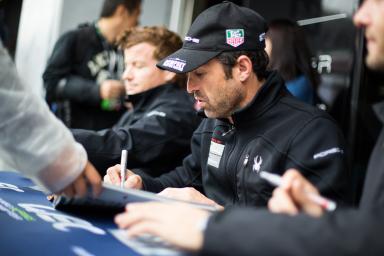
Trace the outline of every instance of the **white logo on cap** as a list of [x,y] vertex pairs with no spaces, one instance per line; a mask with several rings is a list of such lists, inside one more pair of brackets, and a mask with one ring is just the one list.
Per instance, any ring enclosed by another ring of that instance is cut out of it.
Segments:
[[238,47],[240,45],[244,43],[244,29],[230,29],[226,30],[226,43],[234,47]]
[[183,71],[184,68],[186,64],[185,61],[179,59],[175,60],[177,59],[170,59],[166,60],[163,64],[163,66],[171,68],[176,70]]
[[261,42],[265,40],[265,33],[263,33],[259,35],[259,41]]
[[186,41],[194,42],[195,43],[199,43],[199,39],[197,38],[193,38],[189,36],[187,36],[183,39]]

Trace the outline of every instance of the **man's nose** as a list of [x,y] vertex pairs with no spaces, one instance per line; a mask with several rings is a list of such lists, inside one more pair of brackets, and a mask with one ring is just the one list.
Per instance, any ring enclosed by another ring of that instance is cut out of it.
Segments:
[[360,7],[356,12],[353,17],[353,21],[356,27],[363,27],[367,25],[369,23],[370,19],[370,11],[367,10],[372,9],[372,7],[368,1],[364,1]]
[[188,93],[192,93],[198,90],[198,86],[195,82],[194,79],[192,79],[188,74],[187,85],[187,89]]
[[125,80],[132,80],[133,76],[132,74],[132,70],[131,68],[127,66],[124,71],[122,75],[122,79]]

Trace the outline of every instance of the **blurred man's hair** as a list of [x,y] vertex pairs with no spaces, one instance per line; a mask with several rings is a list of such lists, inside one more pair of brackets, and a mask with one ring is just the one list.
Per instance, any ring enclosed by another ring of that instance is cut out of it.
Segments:
[[113,15],[119,5],[123,5],[128,12],[129,13],[131,14],[141,6],[141,0],[105,0],[103,4],[103,5],[100,16],[101,17],[105,18],[110,17]]
[[[154,46],[155,48],[153,55],[154,59],[159,61],[164,58],[178,50],[182,47],[182,41],[180,36],[164,27],[158,26],[152,26],[148,27],[136,27],[128,29],[118,41],[119,48],[125,49],[129,48],[135,45],[142,43],[148,43]],[[178,84],[180,87],[185,88],[186,84],[186,76],[183,74],[176,74],[174,82]]]

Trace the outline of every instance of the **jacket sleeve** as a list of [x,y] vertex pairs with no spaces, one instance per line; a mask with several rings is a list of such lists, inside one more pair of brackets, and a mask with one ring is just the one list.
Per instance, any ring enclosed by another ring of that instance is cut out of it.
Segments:
[[260,255],[277,256],[281,255],[292,256],[310,255],[314,256],[335,255],[381,255],[384,251],[384,245],[381,240],[384,233],[384,208],[365,210],[344,210],[335,212],[317,219],[304,215],[293,216],[272,214],[261,210],[233,208],[217,214],[211,217],[205,231],[202,255]]
[[[81,143],[85,148],[92,163],[96,165],[100,171],[105,171],[105,169],[120,162],[121,150],[128,149],[128,159],[127,168],[138,168],[143,166],[147,166],[150,161],[166,161],[172,159],[175,155],[179,155],[183,148],[187,151],[190,140],[190,135],[196,126],[197,120],[193,121],[193,115],[184,111],[185,119],[192,119],[188,121],[180,119],[180,114],[172,114],[175,110],[169,107],[159,107],[151,113],[158,112],[165,113],[165,115],[159,115],[148,113],[135,123],[125,125],[99,131],[95,131],[75,129],[72,131],[77,141]],[[131,113],[126,113],[121,119],[125,118]]]
[[142,176],[145,190],[157,193],[168,187],[193,187],[203,193],[202,178],[200,148],[201,134],[199,130],[200,126],[194,133],[191,142],[191,154],[184,158],[182,166],[180,166],[175,169],[156,178],[151,178]]
[[323,116],[318,116],[304,124],[302,128],[298,130],[296,135],[289,146],[288,157],[291,161],[287,161],[286,169],[294,167],[299,169],[307,179],[319,189],[320,193],[335,200],[339,203],[344,204],[352,204],[353,200],[353,196],[351,182],[351,178],[347,164],[347,155],[345,143],[343,135],[333,120]]
[[[99,85],[94,81],[90,79],[87,79],[78,75],[73,72],[74,66],[79,64],[75,63],[77,51],[76,50],[76,35],[77,31],[71,31],[60,37],[55,46],[43,75],[44,84],[46,91],[46,97],[48,102],[59,100],[70,100],[96,106],[100,104],[100,100]],[[83,65],[87,65],[85,62]]]
[[0,46],[0,100],[1,104],[0,111],[0,169],[11,169],[19,171],[31,178],[39,185],[49,192],[57,192],[71,183],[75,178],[79,176],[85,166],[87,159],[86,153],[82,146],[75,142],[71,134],[60,121],[56,119],[42,99],[28,87],[22,84],[17,75],[16,70],[8,54],[4,48]]

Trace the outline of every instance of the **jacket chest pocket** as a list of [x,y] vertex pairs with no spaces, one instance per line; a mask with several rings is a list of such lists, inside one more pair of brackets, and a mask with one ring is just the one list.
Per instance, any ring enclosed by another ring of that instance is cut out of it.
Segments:
[[268,201],[272,194],[274,187],[260,177],[260,171],[275,173],[284,172],[280,169],[281,161],[285,161],[282,156],[272,145],[260,138],[257,138],[249,142],[241,154],[237,169],[237,189],[239,201],[240,204],[255,206],[266,206]]

